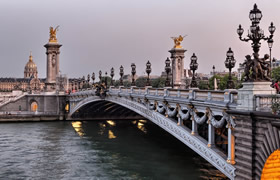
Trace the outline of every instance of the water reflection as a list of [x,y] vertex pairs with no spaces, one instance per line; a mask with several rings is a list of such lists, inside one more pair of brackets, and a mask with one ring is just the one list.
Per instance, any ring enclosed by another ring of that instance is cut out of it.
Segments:
[[116,137],[111,129],[110,131],[109,129],[108,134],[108,138],[111,139],[115,139]]
[[80,137],[84,136],[85,134],[82,128],[82,122],[80,121],[74,121],[70,124],[72,124],[72,126],[76,132],[77,132]]

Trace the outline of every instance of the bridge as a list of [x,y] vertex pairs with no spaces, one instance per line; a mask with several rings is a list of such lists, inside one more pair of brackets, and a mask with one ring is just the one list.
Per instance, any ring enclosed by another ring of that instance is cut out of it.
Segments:
[[[150,120],[175,137],[193,150],[213,165],[230,179],[235,179],[237,168],[243,172],[243,165],[235,167],[235,154],[245,150],[243,145],[241,144],[236,147],[236,143],[242,143],[246,137],[241,137],[253,129],[246,128],[248,125],[244,121],[244,114],[236,112],[237,102],[237,90],[217,91],[206,91],[195,89],[184,90],[172,89],[135,88],[137,87],[127,88],[119,87],[121,88],[110,88],[105,97],[100,97],[95,95],[95,90],[90,89],[70,94],[69,98],[70,108],[69,116],[74,117],[83,111],[83,107],[94,107],[95,111],[101,111],[105,114],[112,112],[119,112],[121,107],[128,111],[132,111]],[[263,102],[268,100],[269,96],[256,96],[258,103],[255,108],[264,110],[268,107]],[[267,157],[275,150],[279,148],[279,138],[277,143],[273,144],[269,152],[265,152]],[[275,132],[275,143],[280,134],[277,135],[277,128],[270,125],[268,129],[274,128]],[[206,127],[207,134],[199,131]],[[262,155],[263,165],[265,162],[265,155]],[[223,130],[227,131],[222,133],[217,136],[217,132],[221,132]],[[222,142],[227,142],[223,144],[218,144],[217,141]],[[106,108],[96,108],[104,105]],[[271,142],[265,142],[268,147]],[[228,139],[223,139],[225,135]],[[245,161],[241,157],[240,161]],[[252,116],[248,112],[247,115]],[[258,119],[262,119],[260,115]],[[244,129],[241,126],[246,126]],[[239,120],[237,116],[241,117]],[[240,123],[240,127],[237,126]]]

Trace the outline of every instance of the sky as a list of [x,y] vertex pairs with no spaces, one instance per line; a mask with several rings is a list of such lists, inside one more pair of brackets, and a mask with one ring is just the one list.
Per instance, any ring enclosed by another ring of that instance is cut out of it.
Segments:
[[[152,75],[159,75],[164,69],[166,57],[170,57],[169,51],[173,46],[173,41],[170,37],[182,35],[187,35],[181,44],[186,51],[184,60],[185,68],[189,68],[190,58],[193,53],[197,54],[199,67],[197,72],[210,73],[214,64],[217,71],[227,70],[224,65],[227,50],[230,46],[234,52],[234,56],[237,62],[235,71],[239,63],[243,62],[246,54],[252,54],[250,42],[243,42],[239,40],[236,30],[239,24],[243,25],[245,35],[251,23],[248,16],[255,2],[263,15],[260,26],[268,36],[268,27],[272,21],[276,27],[272,56],[280,60],[280,19],[280,0],[167,0],[35,0],[0,0],[0,6],[0,77],[23,77],[24,66],[28,61],[30,51],[32,51],[33,59],[38,68],[38,74],[40,78],[46,78],[46,50],[44,46],[49,40],[49,27],[60,25],[57,35],[59,43],[62,44],[60,58],[60,72],[71,78],[84,76],[100,70],[109,72],[112,67],[119,73],[119,68],[122,64],[126,75],[131,72],[131,63],[135,63],[137,75],[143,75],[145,71],[145,65],[148,60],[152,63]],[[267,42],[262,41],[260,57],[269,52]]]

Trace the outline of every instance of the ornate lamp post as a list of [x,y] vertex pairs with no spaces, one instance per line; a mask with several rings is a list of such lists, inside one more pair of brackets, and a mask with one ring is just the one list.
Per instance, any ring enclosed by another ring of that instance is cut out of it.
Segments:
[[213,76],[215,76],[215,68],[214,64],[212,68],[213,70]]
[[100,83],[102,83],[102,71],[100,69],[99,74]]
[[114,72],[114,68],[112,66],[110,75],[111,77],[111,84],[109,85],[113,86],[113,82]]
[[165,70],[167,75],[165,85],[166,87],[170,87],[169,73],[171,72],[171,65],[170,67],[171,62],[169,58],[168,57],[165,61],[166,67],[165,65]]
[[123,81],[124,69],[122,65],[120,67],[120,74],[119,72],[120,76],[120,86],[123,86]]
[[[258,9],[256,4],[255,3],[253,10],[250,11],[249,16],[250,19],[252,23],[248,32],[247,38],[242,38],[242,35],[244,31],[240,24],[237,30],[237,34],[239,35],[239,39],[242,41],[249,42],[247,41],[252,41],[251,45],[252,45],[254,59],[253,59],[249,56],[248,55],[247,62],[245,69],[247,69],[247,71],[245,71],[245,76],[247,76],[246,82],[247,81],[260,81],[265,80],[265,81],[269,80],[268,74],[271,74],[268,71],[266,75],[264,70],[270,71],[270,68],[264,67],[260,68],[253,64],[255,64],[260,63],[259,52],[261,43],[260,42],[261,40],[268,41],[272,42],[271,41],[273,37],[273,33],[274,33],[276,28],[275,27],[272,22],[268,29],[270,33],[269,37],[265,37],[264,32],[259,26],[260,21],[262,17],[262,12]],[[248,72],[252,68],[253,73]],[[253,61],[255,63],[250,63]]]
[[136,73],[136,66],[133,62],[131,65],[132,71],[131,70],[132,78],[132,84],[130,85],[135,86],[135,81],[134,77]]
[[105,86],[107,89],[107,72],[105,72]]
[[150,82],[150,78],[149,75],[151,72],[152,71],[151,67],[151,63],[148,61],[146,64],[146,72],[148,75],[147,79],[146,86],[151,86]]
[[272,38],[270,38],[269,40],[268,38],[268,42],[267,40],[270,54],[270,65],[272,69],[272,64],[271,51],[273,45],[273,41],[274,42]]
[[95,73],[93,71],[91,78],[93,82],[92,84],[94,84],[95,78]]
[[197,58],[194,52],[193,54],[190,59],[191,59],[190,67],[190,71],[191,70],[193,71],[192,75],[191,88],[195,88],[197,87],[197,83],[195,77],[195,71],[196,71],[198,67]]
[[225,65],[227,69],[228,67],[229,71],[229,79],[227,83],[227,89],[234,89],[234,82],[232,80],[231,69],[235,66],[236,60],[234,58],[234,54],[232,50],[231,49],[230,47],[226,54],[227,58],[226,56]]

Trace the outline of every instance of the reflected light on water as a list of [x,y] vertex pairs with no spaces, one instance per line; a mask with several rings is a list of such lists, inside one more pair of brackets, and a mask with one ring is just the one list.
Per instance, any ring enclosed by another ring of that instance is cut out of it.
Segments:
[[135,120],[131,122],[133,123],[131,124],[136,124],[138,122]]
[[108,120],[106,121],[109,125],[114,126],[117,124],[115,122],[111,120]]
[[139,121],[137,124],[137,128],[146,134],[147,132],[146,128],[144,126],[145,124]]
[[80,137],[81,135],[81,137],[85,135],[85,134],[82,128],[82,122],[78,121],[74,121],[70,124],[72,124],[72,126],[76,132],[77,132]]
[[108,132],[108,138],[111,139],[115,139],[116,137],[112,131],[110,129]]
[[99,135],[103,135],[106,127],[106,124],[100,123],[99,122],[99,126],[100,128],[98,132]]

